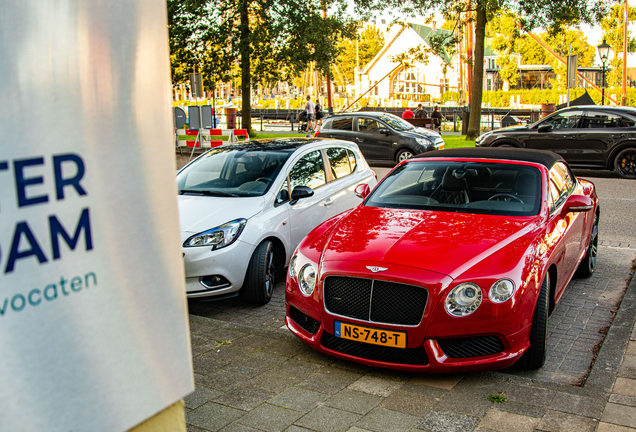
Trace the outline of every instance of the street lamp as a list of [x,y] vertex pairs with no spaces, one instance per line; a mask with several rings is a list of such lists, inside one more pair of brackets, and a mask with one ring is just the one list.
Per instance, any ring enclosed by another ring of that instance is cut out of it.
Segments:
[[604,105],[604,99],[605,77],[605,64],[608,58],[609,54],[610,46],[607,44],[605,38],[602,43],[597,47],[599,56],[601,60],[602,64],[602,81],[601,85],[602,91],[602,97],[601,104]]

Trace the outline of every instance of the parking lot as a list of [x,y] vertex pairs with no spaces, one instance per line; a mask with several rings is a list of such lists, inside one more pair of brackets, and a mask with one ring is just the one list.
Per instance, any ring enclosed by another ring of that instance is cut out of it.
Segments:
[[[548,356],[545,367],[530,373],[513,367],[499,372],[436,376],[375,369],[327,357],[314,352],[292,336],[285,326],[284,274],[279,274],[271,302],[264,306],[249,305],[237,298],[218,301],[189,300],[195,376],[197,391],[186,399],[188,428],[193,431],[216,430],[364,431],[419,430],[443,431],[534,430],[593,430],[604,421],[627,425],[629,421],[607,419],[603,413],[621,358],[626,329],[613,333],[613,338],[607,338],[626,290],[636,252],[636,233],[630,216],[636,213],[636,199],[633,193],[633,181],[619,179],[614,173],[595,171],[575,171],[575,175],[595,182],[601,204],[599,255],[597,270],[590,279],[573,279],[549,321]],[[389,165],[372,167],[380,180],[390,169]],[[506,402],[496,406],[485,397],[501,394]],[[619,318],[619,326],[633,325],[633,315]]]

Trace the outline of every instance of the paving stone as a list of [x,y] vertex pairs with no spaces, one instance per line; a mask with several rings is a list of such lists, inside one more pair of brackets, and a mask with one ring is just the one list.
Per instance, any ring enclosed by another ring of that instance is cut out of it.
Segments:
[[364,376],[359,379],[348,386],[348,389],[354,391],[358,391],[383,397],[387,397],[395,390],[401,387],[402,383],[370,376]]
[[341,378],[333,374],[323,373],[321,372],[312,375],[305,380],[300,382],[297,386],[309,389],[315,391],[328,394],[335,394],[350,385],[355,379],[350,380]]
[[554,397],[551,404],[551,409],[562,412],[593,418],[600,418],[603,409],[601,401],[588,397],[574,395],[566,393],[557,392]]
[[337,360],[336,358],[329,356],[319,352],[312,349],[303,352],[293,357],[294,359],[324,365],[330,365],[334,364]]
[[419,421],[421,417],[412,416],[407,414],[389,410],[379,407],[377,407],[364,416],[357,424],[356,426],[375,432],[383,432],[406,431],[415,426]]
[[263,348],[277,342],[277,340],[272,338],[267,337],[262,335],[253,335],[251,334],[232,342],[232,345],[237,346],[245,346],[254,349],[258,349]]
[[420,394],[441,400],[449,391],[443,389],[421,385],[411,384],[413,383],[409,382],[405,384],[399,389],[410,392]]
[[196,356],[193,356],[193,368],[196,372],[201,374],[206,375],[213,373],[217,371],[228,363],[228,360],[221,359],[213,356],[212,354],[207,353]]
[[305,379],[311,375],[319,370],[322,366],[302,361],[294,360],[288,360],[276,366],[273,371],[283,374],[300,378]]
[[[293,425],[286,429],[285,428],[285,432],[312,432],[310,431],[312,430],[308,429],[294,425]],[[351,431],[351,429],[348,430]]]
[[210,401],[219,396],[222,392],[201,386],[196,386],[194,392],[184,398],[185,404],[186,407],[192,409],[196,408]]
[[485,398],[485,395],[477,393],[473,393],[468,391],[452,391],[447,393],[436,406],[436,410],[453,412],[457,414],[467,415],[477,417],[481,417],[485,415],[488,410],[492,408],[493,403]]
[[636,379],[630,379],[621,377],[617,377],[613,388],[612,393],[621,395],[626,396],[632,396],[636,397]]
[[582,432],[594,432],[598,422],[586,417],[577,416],[570,414],[549,410],[548,410],[536,429],[537,431],[556,432],[569,432],[573,431]]
[[258,430],[250,427],[235,423],[232,423],[220,430],[220,432],[258,432]]
[[542,407],[532,406],[534,405],[528,405],[516,402],[512,402],[508,402],[499,404],[493,406],[493,408],[503,411],[525,416],[528,416],[538,418],[542,418],[546,411],[546,409]]
[[517,386],[511,385],[506,391],[506,396],[509,401],[516,402],[542,407],[549,407],[556,393],[555,391],[545,389],[537,387],[521,385]]
[[401,412],[415,416],[422,417],[428,413],[439,401],[438,399],[420,394],[408,392],[401,389],[398,389],[392,393],[389,397],[384,400],[381,407],[394,411]]
[[633,428],[636,428],[636,407],[607,403],[603,412],[601,419],[603,422],[610,423]]
[[222,428],[245,415],[245,412],[237,409],[210,402],[203,405],[193,410],[186,414],[186,423],[208,430],[215,431],[222,429]]
[[311,349],[301,342],[296,340],[292,341],[284,340],[286,341],[276,341],[262,348],[262,351],[269,352],[280,355],[288,357],[292,357]]
[[347,431],[350,432],[372,432],[366,429],[363,429],[357,426],[354,426]]
[[201,428],[188,424],[186,424],[186,431],[189,432],[208,432],[208,430],[206,429]]
[[225,370],[249,374],[250,378],[272,369],[285,360],[281,358],[277,361],[272,359],[268,360],[261,359],[248,356],[246,356],[239,359],[229,362],[221,368]]
[[324,405],[343,410],[359,414],[365,414],[382,402],[384,398],[366,393],[348,390],[349,389],[344,389],[327,400]]
[[285,390],[300,381],[300,378],[294,377],[272,371],[268,371],[247,381],[248,384],[255,386],[274,393],[279,393]]
[[636,397],[619,395],[617,394],[611,394],[609,400],[609,402],[617,404],[631,406],[636,407]]
[[319,403],[329,399],[328,395],[298,387],[290,387],[290,388],[277,395],[269,400],[268,403],[295,410],[301,412],[308,412],[318,405]]
[[226,391],[238,385],[251,378],[249,374],[236,371],[231,371],[222,369],[212,374],[201,376],[200,380],[202,385],[206,387],[222,391]]
[[[636,355],[627,355],[627,354],[623,357],[622,366],[636,368]],[[636,346],[636,344],[632,342],[633,346]]]
[[237,386],[218,396],[214,401],[221,404],[235,408],[247,411],[252,409],[274,396],[274,393],[266,391],[250,386]]
[[480,419],[462,415],[443,411],[433,410],[426,415],[416,426],[419,429],[432,432],[469,432],[473,431]]
[[608,423],[600,422],[596,430],[596,432],[634,432],[636,429],[622,426],[620,426]]
[[358,414],[329,407],[323,406],[319,406],[295,422],[295,425],[303,427],[320,432],[335,432],[346,431],[358,421],[362,417]]
[[490,409],[484,417],[479,423],[480,427],[491,429],[500,432],[507,432],[511,431],[520,432],[533,432],[539,423],[539,419],[532,417],[515,414],[498,410],[499,409]]
[[[634,340],[633,340],[629,342],[626,350],[625,355],[636,356],[636,341]],[[634,328],[634,333],[636,336],[636,325]]]
[[437,374],[436,375],[430,374],[421,374],[416,376],[409,381],[409,384],[428,386],[442,389],[447,390],[452,390],[463,377],[465,375]]
[[282,431],[289,427],[298,419],[303,416],[303,413],[265,403],[246,414],[236,422],[240,424],[269,432],[277,432]]

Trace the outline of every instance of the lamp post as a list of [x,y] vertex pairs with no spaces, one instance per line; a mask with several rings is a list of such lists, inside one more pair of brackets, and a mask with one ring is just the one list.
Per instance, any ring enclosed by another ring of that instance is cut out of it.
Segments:
[[604,105],[604,100],[605,78],[605,64],[608,58],[609,54],[610,46],[607,44],[605,38],[602,43],[597,47],[599,56],[601,60],[602,64],[602,81],[601,85],[602,91],[602,97],[601,104]]

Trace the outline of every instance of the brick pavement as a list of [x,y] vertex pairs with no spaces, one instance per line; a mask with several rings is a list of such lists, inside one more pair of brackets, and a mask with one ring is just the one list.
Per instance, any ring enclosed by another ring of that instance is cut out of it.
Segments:
[[[568,288],[568,293],[553,314],[550,323],[548,370],[529,374],[515,370],[457,375],[431,375],[376,369],[324,356],[308,348],[282,327],[284,313],[283,286],[277,285],[272,303],[264,307],[246,306],[236,299],[217,302],[189,302],[193,312],[204,313],[214,319],[191,315],[191,328],[196,391],[186,399],[188,431],[350,431],[354,432],[413,431],[601,431],[605,432],[636,431],[636,330],[632,333],[636,316],[636,279],[632,282],[614,318],[635,250],[601,245],[598,272],[591,279],[574,281]],[[583,386],[570,385],[573,379],[582,382],[580,372],[591,360],[588,347],[596,345],[603,342],[589,377],[586,366]],[[492,395],[502,396],[505,402],[496,404],[486,398]],[[615,318],[605,338],[595,328],[605,328]]]

